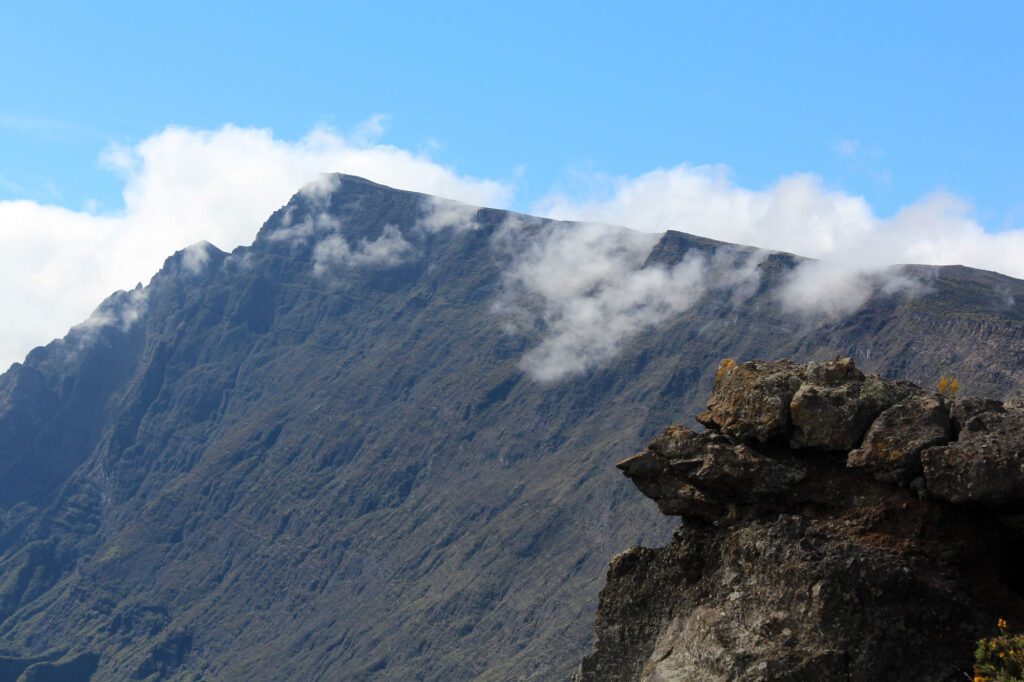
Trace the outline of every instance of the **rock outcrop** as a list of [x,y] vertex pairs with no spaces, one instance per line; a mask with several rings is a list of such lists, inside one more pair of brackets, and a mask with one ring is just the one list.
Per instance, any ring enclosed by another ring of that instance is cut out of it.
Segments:
[[634,547],[613,559],[598,610],[595,648],[578,669],[576,680],[964,680],[977,639],[993,631],[998,617],[1024,623],[1024,542],[1017,516],[1024,507],[1024,404],[937,395],[912,384],[863,375],[848,357],[822,363],[723,361],[706,411],[697,419],[709,429],[703,433],[672,425],[642,452],[619,463],[619,468],[666,514],[684,517],[670,545],[657,549]]

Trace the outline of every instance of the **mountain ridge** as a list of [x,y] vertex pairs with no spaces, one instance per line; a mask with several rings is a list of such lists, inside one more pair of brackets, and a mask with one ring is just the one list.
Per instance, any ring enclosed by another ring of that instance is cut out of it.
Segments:
[[[576,225],[487,209],[451,210],[451,202],[338,176],[314,191],[301,192],[265,222],[252,246],[224,252],[191,247],[173,255],[145,289],[118,293],[100,307],[102,324],[80,327],[0,375],[0,472],[16,472],[0,479],[0,647],[20,662],[95,654],[98,679],[281,678],[337,679],[548,679],[569,674],[590,643],[592,615],[607,559],[625,545],[664,541],[672,529],[625,488],[610,464],[695,407],[711,385],[721,356],[821,358],[847,353],[872,370],[911,377],[926,386],[954,367],[966,390],[1005,396],[1020,388],[1023,345],[1016,302],[1009,308],[984,275],[939,270],[927,294],[877,296],[851,315],[819,323],[782,313],[771,286],[799,261],[785,253],[759,260],[757,285],[734,297],[736,288],[707,288],[697,302],[650,325],[631,317],[611,356],[557,381],[536,381],[523,370],[523,356],[546,341],[559,321],[540,288],[513,289],[524,281],[515,265],[542,246],[575,244]],[[562,265],[572,276],[594,261],[571,257],[629,253],[627,274],[643,268],[656,248],[663,272],[710,250],[710,242],[679,233],[637,238],[609,228],[592,236],[597,250],[568,250]],[[998,281],[1019,301],[1024,283]]]

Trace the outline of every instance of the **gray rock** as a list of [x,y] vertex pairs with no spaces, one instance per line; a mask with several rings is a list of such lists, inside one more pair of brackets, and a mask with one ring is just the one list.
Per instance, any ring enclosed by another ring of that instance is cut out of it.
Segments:
[[671,426],[660,435],[643,451],[621,462],[617,465],[637,486],[643,493],[655,501],[664,514],[713,521],[723,516],[734,505],[749,502],[755,499],[779,495],[804,478],[804,471],[798,465],[785,463],[759,454],[746,445],[733,443],[717,433],[696,433],[684,426]]
[[808,449],[828,451],[846,451],[858,447],[871,424],[881,412],[912,394],[923,392],[911,384],[890,381],[877,376],[865,377],[854,369],[849,358],[842,358],[829,363],[815,374],[824,380],[815,383],[810,377],[793,396],[790,412],[793,426],[790,446],[795,449]]
[[[576,682],[645,682],[714,680],[847,682],[851,680],[897,680],[928,682],[961,679],[956,676],[968,667],[981,618],[968,595],[934,568],[940,548],[917,542],[916,549],[929,553],[927,562],[880,545],[854,525],[836,528],[833,521],[813,521],[791,513],[718,528],[683,525],[672,543],[660,549],[635,549],[614,562],[598,608],[595,651],[582,662],[576,674]],[[920,520],[925,502],[920,510],[902,513]]]
[[950,418],[948,408],[942,400],[932,396],[918,395],[907,399],[882,412],[869,429],[860,448],[850,451],[847,460],[847,467],[862,468],[872,471],[879,480],[907,484],[921,474],[920,454],[926,448],[947,443],[951,437]]
[[959,434],[968,420],[977,415],[986,412],[1005,412],[1003,404],[996,400],[972,397],[956,399],[950,407],[950,419],[953,435]]
[[753,361],[741,364],[726,359],[721,364],[716,375],[715,387],[707,404],[707,410],[696,418],[700,423],[736,440],[766,442],[788,436],[790,425],[790,402],[803,380],[804,370],[802,366],[785,360],[773,362]]
[[[956,418],[963,421],[960,440],[953,442],[949,404],[914,385],[861,374],[848,358],[824,363],[723,363],[704,422],[715,430],[700,434],[684,427],[670,427],[645,450],[618,465],[666,513],[684,517],[670,544],[659,549],[635,548],[617,556],[610,567],[597,614],[594,651],[577,668],[576,682],[757,681],[799,681],[900,680],[924,682],[963,680],[979,638],[993,633],[996,617],[1024,623],[1019,573],[1024,520],[1024,412],[966,398],[952,405]],[[797,384],[788,411],[780,406],[793,378]],[[937,500],[983,503],[970,508]],[[814,450],[843,452],[843,458]]]
[[1024,505],[1024,412],[1004,412],[990,411],[977,414],[966,421],[957,441],[946,445],[927,449],[921,454],[927,493],[934,497],[956,503],[978,503],[994,507],[1019,507]]

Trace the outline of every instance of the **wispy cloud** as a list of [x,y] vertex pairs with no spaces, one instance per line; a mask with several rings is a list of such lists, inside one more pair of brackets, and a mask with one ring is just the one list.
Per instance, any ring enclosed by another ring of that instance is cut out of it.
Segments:
[[[0,366],[20,359],[34,346],[61,336],[114,290],[130,288],[154,274],[168,254],[205,239],[226,250],[251,242],[262,222],[304,184],[326,172],[342,172],[366,177],[396,187],[449,197],[474,204],[502,206],[511,198],[512,188],[501,182],[464,176],[419,154],[371,141],[382,121],[370,121],[358,139],[349,139],[327,128],[317,128],[298,141],[276,139],[270,130],[229,126],[210,131],[170,127],[132,146],[111,146],[103,156],[104,164],[124,177],[124,209],[116,212],[77,211],[29,200],[0,201],[0,311],[10,323],[0,341]],[[7,119],[6,125],[30,126],[33,122]],[[388,241],[364,252],[379,255]]]
[[852,157],[856,156],[861,146],[860,140],[850,139],[837,139],[833,146],[834,151],[841,156],[846,157]]
[[349,243],[341,234],[333,234],[319,241],[314,248],[313,274],[317,276],[322,276],[339,267],[390,267],[400,264],[414,253],[413,247],[403,236],[396,226],[385,225],[380,236],[373,240],[361,239],[353,249]]
[[423,204],[423,214],[418,223],[419,227],[429,232],[437,232],[447,229],[461,231],[477,229],[480,225],[475,220],[480,208],[443,197],[428,197]]
[[552,223],[522,239],[516,237],[522,226],[512,223],[496,236],[500,247],[513,252],[512,265],[504,277],[502,292],[493,310],[505,319],[511,332],[539,331],[540,342],[523,356],[520,366],[539,382],[551,382],[582,373],[609,362],[635,336],[694,306],[710,290],[729,290],[735,303],[752,294],[758,281],[757,265],[765,254],[741,254],[727,247],[711,255],[693,253],[671,267],[643,264],[659,236],[600,224],[574,223]]
[[[672,228],[725,241],[798,254],[824,260],[826,265],[807,264],[793,279],[789,291],[804,310],[832,314],[851,311],[851,301],[865,302],[875,291],[904,287],[906,281],[889,267],[898,263],[965,264],[1024,278],[1024,228],[988,233],[973,216],[970,204],[944,191],[931,194],[885,218],[876,215],[864,198],[827,188],[819,177],[806,174],[785,177],[766,189],[754,190],[737,186],[724,166],[683,166],[661,169],[633,178],[619,178],[603,196],[580,198],[553,193],[535,206],[540,213],[563,219],[597,220],[621,224],[652,232]],[[799,296],[800,291],[813,291],[820,286],[821,296]]]

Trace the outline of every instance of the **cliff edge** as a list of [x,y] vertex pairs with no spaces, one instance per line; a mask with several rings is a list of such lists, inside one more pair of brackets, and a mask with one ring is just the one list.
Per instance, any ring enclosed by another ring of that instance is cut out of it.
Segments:
[[978,638],[994,633],[997,619],[1024,621],[1024,403],[944,396],[904,382],[863,375],[848,357],[822,363],[723,361],[706,411],[697,418],[707,431],[670,426],[643,451],[617,465],[664,514],[682,516],[681,525],[665,548],[631,548],[612,559],[598,609],[594,651],[580,664],[575,680],[928,680],[964,680]]

